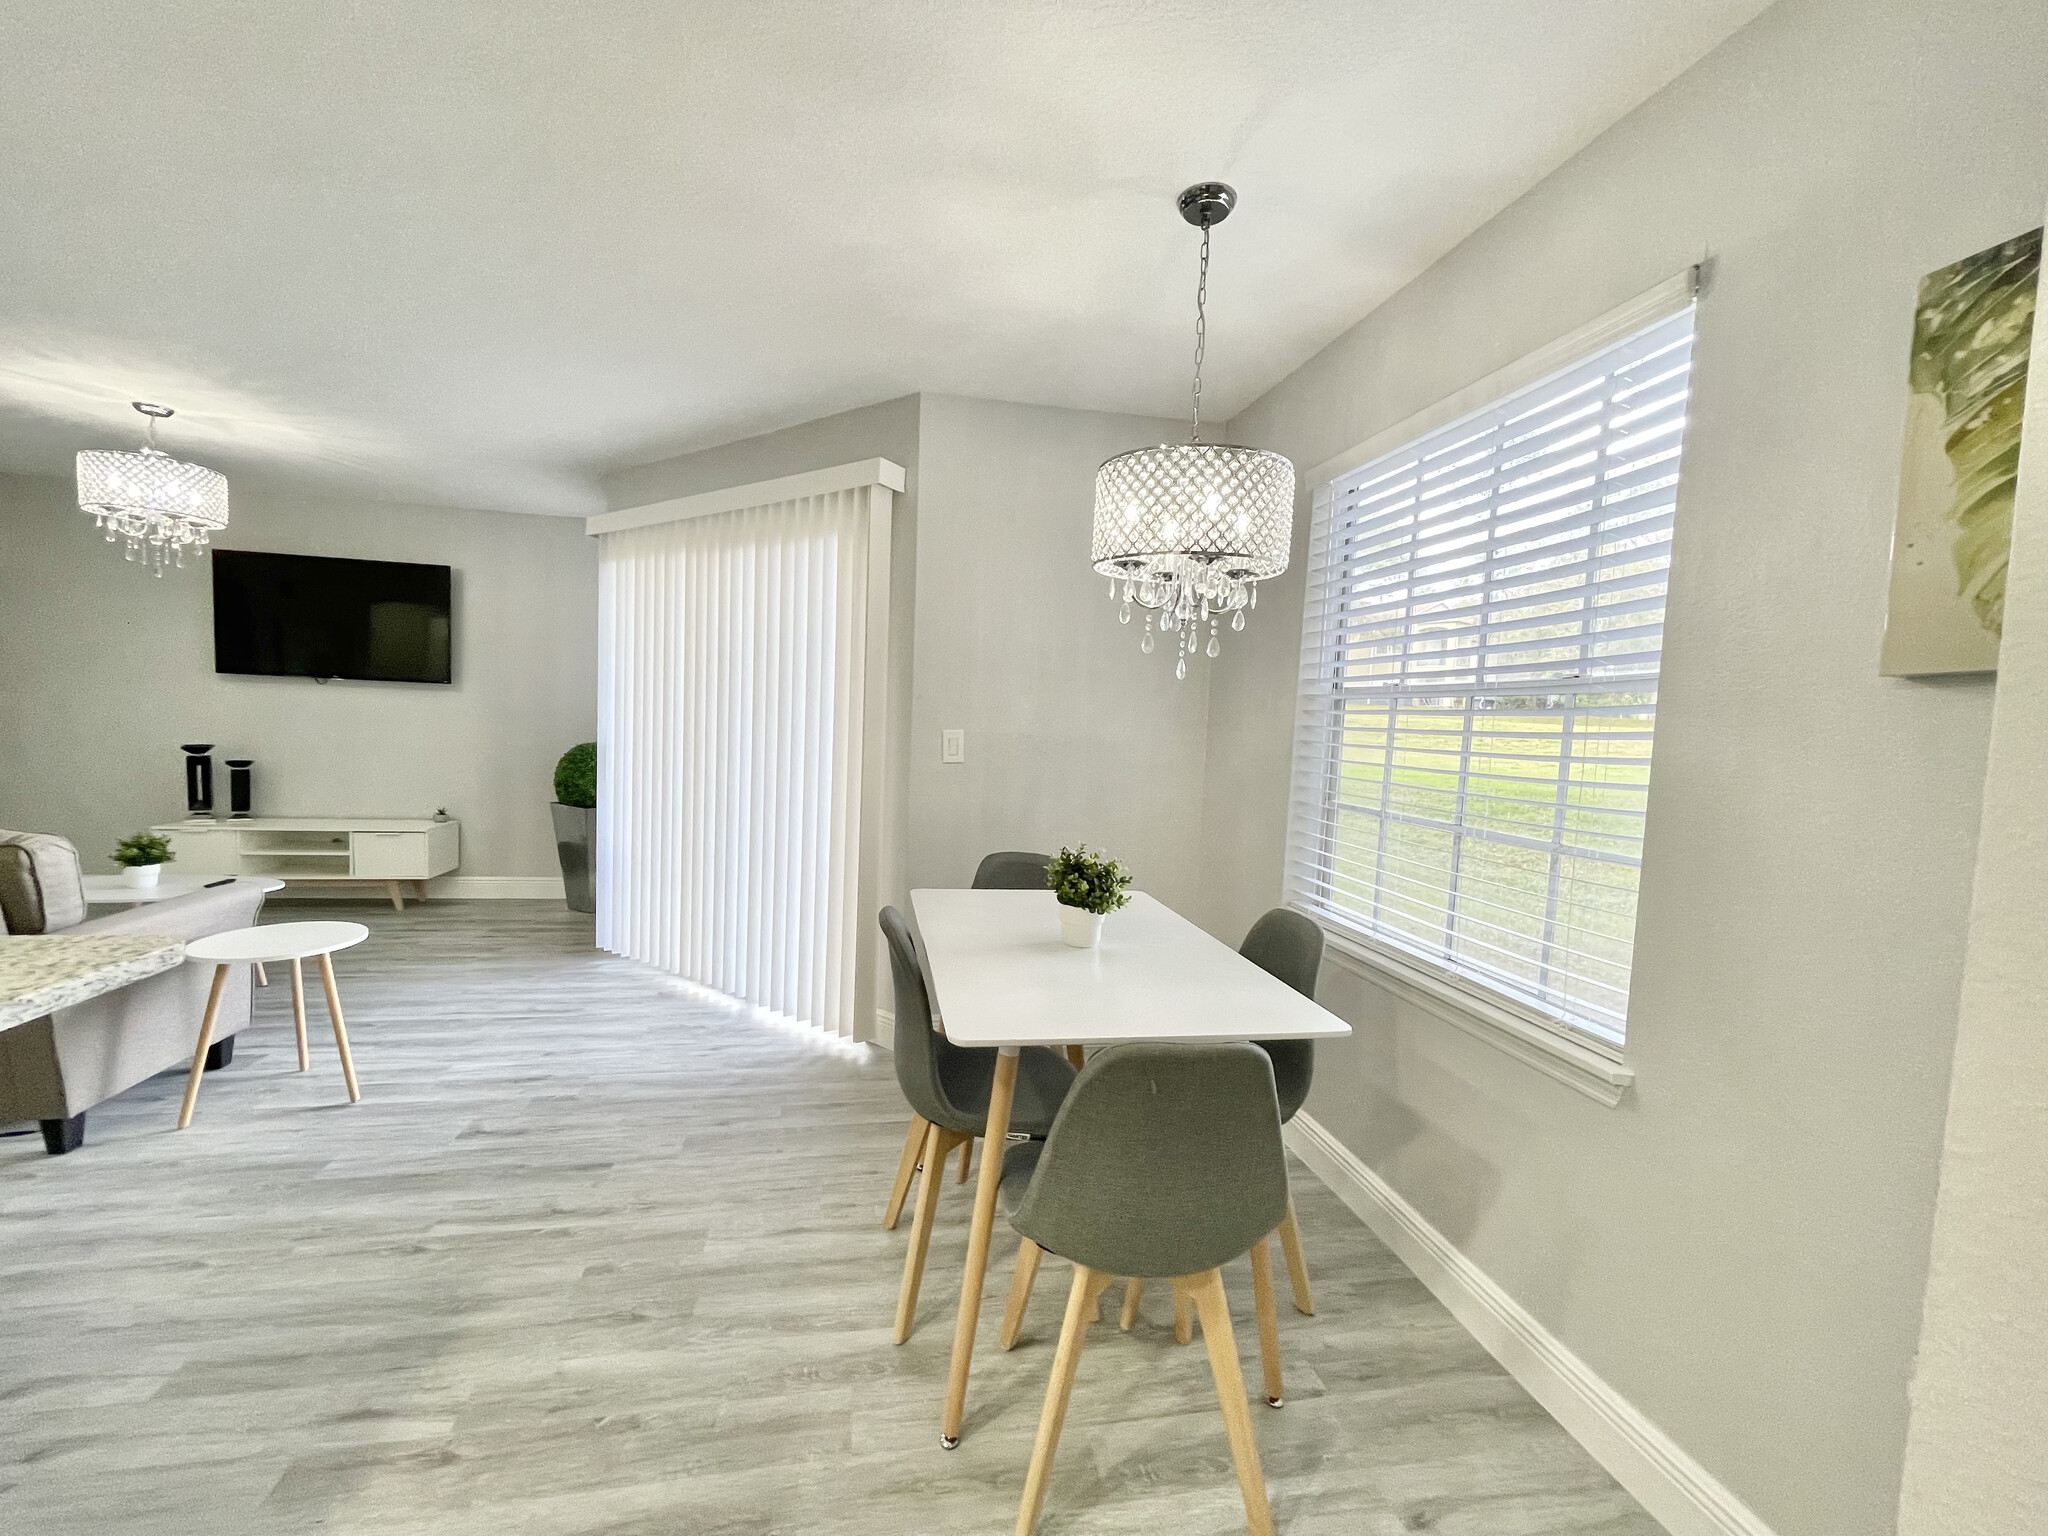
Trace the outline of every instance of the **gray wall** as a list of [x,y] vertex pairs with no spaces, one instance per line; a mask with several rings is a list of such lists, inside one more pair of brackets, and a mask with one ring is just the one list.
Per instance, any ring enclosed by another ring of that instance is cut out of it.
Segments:
[[[1120,626],[1103,587],[1086,576],[1094,470],[1110,454],[1179,433],[1175,422],[923,394],[883,403],[607,476],[607,502],[625,507],[880,455],[907,467],[907,490],[897,502],[892,583],[893,901],[917,885],[964,885],[982,854],[1002,848],[1049,849],[1081,839],[1114,851],[1135,867],[1141,884],[1171,902],[1193,905],[1199,892],[1199,857],[1193,833],[1199,819],[1206,730],[1206,664],[1175,685],[1170,652],[1142,655],[1136,629]],[[957,725],[968,732],[965,764],[940,764],[940,731]]]
[[[918,544],[917,653],[912,714],[910,884],[964,885],[985,852],[1008,848],[1050,851],[1080,840],[1111,851],[1131,866],[1141,887],[1186,910],[1198,898],[1198,831],[1207,719],[1207,662],[1192,663],[1186,683],[1175,683],[1171,647],[1142,654],[1139,625],[1121,626],[1105,585],[1087,574],[1095,470],[1103,459],[1128,449],[1185,435],[1181,423],[926,394],[921,441],[922,514]],[[966,762],[940,763],[941,730],[966,729]]]
[[[1959,1025],[1898,1524],[1906,1536],[1946,1536],[1955,1532],[2048,1531],[2048,1390],[2048,1028],[2048,878],[2048,571],[2048,364],[2030,370],[2002,640]],[[2033,357],[2048,361],[2048,310],[2036,310]]]
[[[1323,1052],[1309,1109],[1496,1280],[1785,1536],[1843,1536],[1892,1528],[1927,1253],[1992,688],[1986,679],[1912,683],[1877,676],[1915,286],[1920,274],[2038,223],[2048,184],[2048,9],[2035,0],[1783,1],[1631,115],[1237,418],[1236,439],[1286,451],[1304,471],[1709,254],[1713,279],[1699,309],[1694,405],[1676,539],[1628,1044],[1638,1087],[1619,1109],[1604,1108],[1341,970],[1326,968],[1323,999],[1358,1026],[1354,1039]],[[1301,589],[1296,570],[1221,664],[1211,691],[1203,913],[1229,939],[1279,894]]]
[[555,758],[595,732],[595,552],[579,521],[310,497],[236,480],[226,547],[440,563],[455,567],[455,683],[445,686],[220,676],[213,671],[210,578],[203,563],[153,579],[102,540],[62,479],[8,476],[0,487],[0,826],[59,832],[79,844],[90,870],[112,872],[103,857],[121,835],[184,814],[181,742],[214,742],[220,804],[225,805],[224,756],[253,757],[258,814],[428,815],[441,806],[463,822],[462,876],[558,876],[548,812]]

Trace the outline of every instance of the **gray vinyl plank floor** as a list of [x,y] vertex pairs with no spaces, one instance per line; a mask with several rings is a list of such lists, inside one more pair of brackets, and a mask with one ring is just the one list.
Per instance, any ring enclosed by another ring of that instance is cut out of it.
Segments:
[[[275,973],[230,1066],[207,1076],[192,1129],[173,1131],[183,1074],[165,1074],[91,1113],[82,1151],[50,1159],[35,1136],[0,1141],[0,1530],[42,1533],[346,1533],[453,1536],[867,1536],[1006,1531],[1012,1526],[1066,1288],[1065,1265],[1046,1260],[1023,1343],[1007,1355],[993,1345],[1012,1249],[999,1227],[962,1446],[942,1452],[937,1433],[972,1185],[946,1185],[915,1334],[894,1348],[889,1327],[909,1222],[887,1234],[878,1221],[907,1120],[886,1055],[761,1019],[684,983],[592,949],[590,921],[543,903],[437,903],[396,913],[364,903],[274,904],[270,920],[342,915],[370,923],[372,939],[336,960],[365,1100],[349,1106],[315,987],[312,1071],[295,1071],[287,988]],[[1281,1313],[1287,1407],[1253,1409],[1278,1528],[1295,1536],[1653,1536],[1662,1529],[1586,1455],[1332,1195],[1297,1166],[1295,1184],[1319,1314]],[[1231,1533],[1244,1522],[1202,1348],[1173,1345],[1167,1288],[1156,1286],[1133,1333],[1091,1329],[1041,1529],[1048,1536]],[[1248,1270],[1227,1269],[1249,1381],[1258,1380]]]

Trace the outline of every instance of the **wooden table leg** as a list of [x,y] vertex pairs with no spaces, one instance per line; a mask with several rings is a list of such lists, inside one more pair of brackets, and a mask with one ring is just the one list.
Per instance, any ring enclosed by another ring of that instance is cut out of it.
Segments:
[[920,1115],[913,1112],[900,1159],[899,1166],[885,1211],[883,1227],[894,1231],[927,1138],[929,1123]]
[[262,962],[255,962],[254,967],[254,972],[257,985],[268,987],[267,970]]
[[1077,1044],[1070,1044],[1065,1048],[1068,1061],[1077,1071],[1085,1065],[1085,1053],[1083,1047]]
[[360,1100],[360,1094],[329,954],[324,952],[317,956],[324,990],[350,1100],[355,1103]]
[[1213,1270],[1189,1279],[1186,1287],[1198,1310],[1251,1536],[1273,1536],[1274,1531],[1254,1435],[1247,1408],[1243,1381],[1220,1272]]
[[217,964],[204,1014],[177,1125],[180,1130],[188,1127],[193,1115],[212,1035],[230,968],[228,964]]
[[1101,1292],[1112,1281],[1112,1277],[1077,1264],[1022,1496],[1016,1530],[1017,1536],[1031,1536],[1041,1513],[1088,1325],[1095,1319]]
[[1299,1238],[1294,1203],[1290,1193],[1287,1214],[1278,1230],[1290,1278],[1296,1310],[1304,1315],[1314,1315],[1314,1310],[1308,1273]]
[[1269,1238],[1261,1237],[1249,1252],[1254,1284],[1256,1314],[1261,1354],[1264,1393],[1268,1406],[1277,1409],[1283,1405],[1280,1351],[1272,1281]]
[[290,977],[299,1071],[304,1072],[309,1068],[308,1029],[305,1008],[304,980],[301,960],[295,956],[291,961]]
[[1013,1283],[999,1335],[999,1346],[1006,1351],[1011,1350],[1016,1343],[1030,1300],[1034,1282],[1043,1250],[1030,1238],[1021,1238],[1013,1272]]
[[941,1438],[942,1448],[956,1448],[964,1415],[966,1391],[988,1259],[1018,1067],[1018,1049],[1012,1045],[1000,1048],[994,1073],[984,1135],[984,1143],[954,1339]]

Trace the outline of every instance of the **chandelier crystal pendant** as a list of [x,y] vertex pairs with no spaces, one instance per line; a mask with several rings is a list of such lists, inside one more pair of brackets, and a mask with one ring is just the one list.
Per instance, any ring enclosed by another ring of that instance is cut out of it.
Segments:
[[156,446],[156,421],[174,415],[170,407],[135,401],[132,406],[147,419],[147,443],[140,451],[84,450],[76,455],[77,495],[81,510],[92,515],[108,541],[126,540],[126,559],[145,562],[160,578],[167,563],[183,566],[186,549],[206,549],[212,534],[226,527],[230,518],[226,477],[211,469],[170,457]]
[[1277,452],[1201,442],[1200,407],[1210,229],[1230,213],[1237,196],[1225,183],[1207,182],[1187,188],[1177,199],[1182,217],[1202,230],[1197,302],[1192,428],[1189,442],[1136,449],[1105,461],[1096,476],[1091,559],[1096,573],[1108,577],[1121,622],[1129,624],[1138,608],[1146,610],[1142,650],[1153,652],[1156,634],[1177,639],[1176,679],[1185,678],[1188,656],[1201,646],[1212,659],[1220,653],[1220,625],[1225,614],[1236,632],[1245,628],[1245,610],[1256,607],[1257,582],[1284,573],[1290,555],[1295,479],[1293,463]]

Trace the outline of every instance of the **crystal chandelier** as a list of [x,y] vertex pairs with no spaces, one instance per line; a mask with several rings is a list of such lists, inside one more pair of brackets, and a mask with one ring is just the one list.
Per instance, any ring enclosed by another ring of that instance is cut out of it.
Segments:
[[1210,227],[1227,217],[1237,197],[1228,185],[1212,182],[1188,187],[1177,199],[1182,217],[1202,230],[1197,306],[1192,428],[1189,442],[1136,449],[1105,461],[1096,476],[1092,548],[1093,570],[1108,578],[1121,623],[1130,624],[1136,607],[1146,610],[1142,651],[1153,652],[1156,632],[1177,637],[1176,678],[1185,678],[1188,660],[1208,628],[1206,655],[1219,655],[1221,617],[1228,613],[1233,631],[1244,629],[1246,609],[1256,607],[1257,582],[1283,573],[1289,560],[1294,500],[1294,466],[1277,452],[1201,442],[1200,407]]
[[170,407],[134,401],[133,407],[147,419],[147,444],[138,452],[86,449],[75,456],[79,508],[92,515],[109,543],[125,538],[127,560],[145,562],[159,578],[167,562],[182,566],[187,548],[205,549],[212,533],[228,526],[228,488],[226,478],[212,469],[174,459],[156,447],[156,421],[175,414]]

